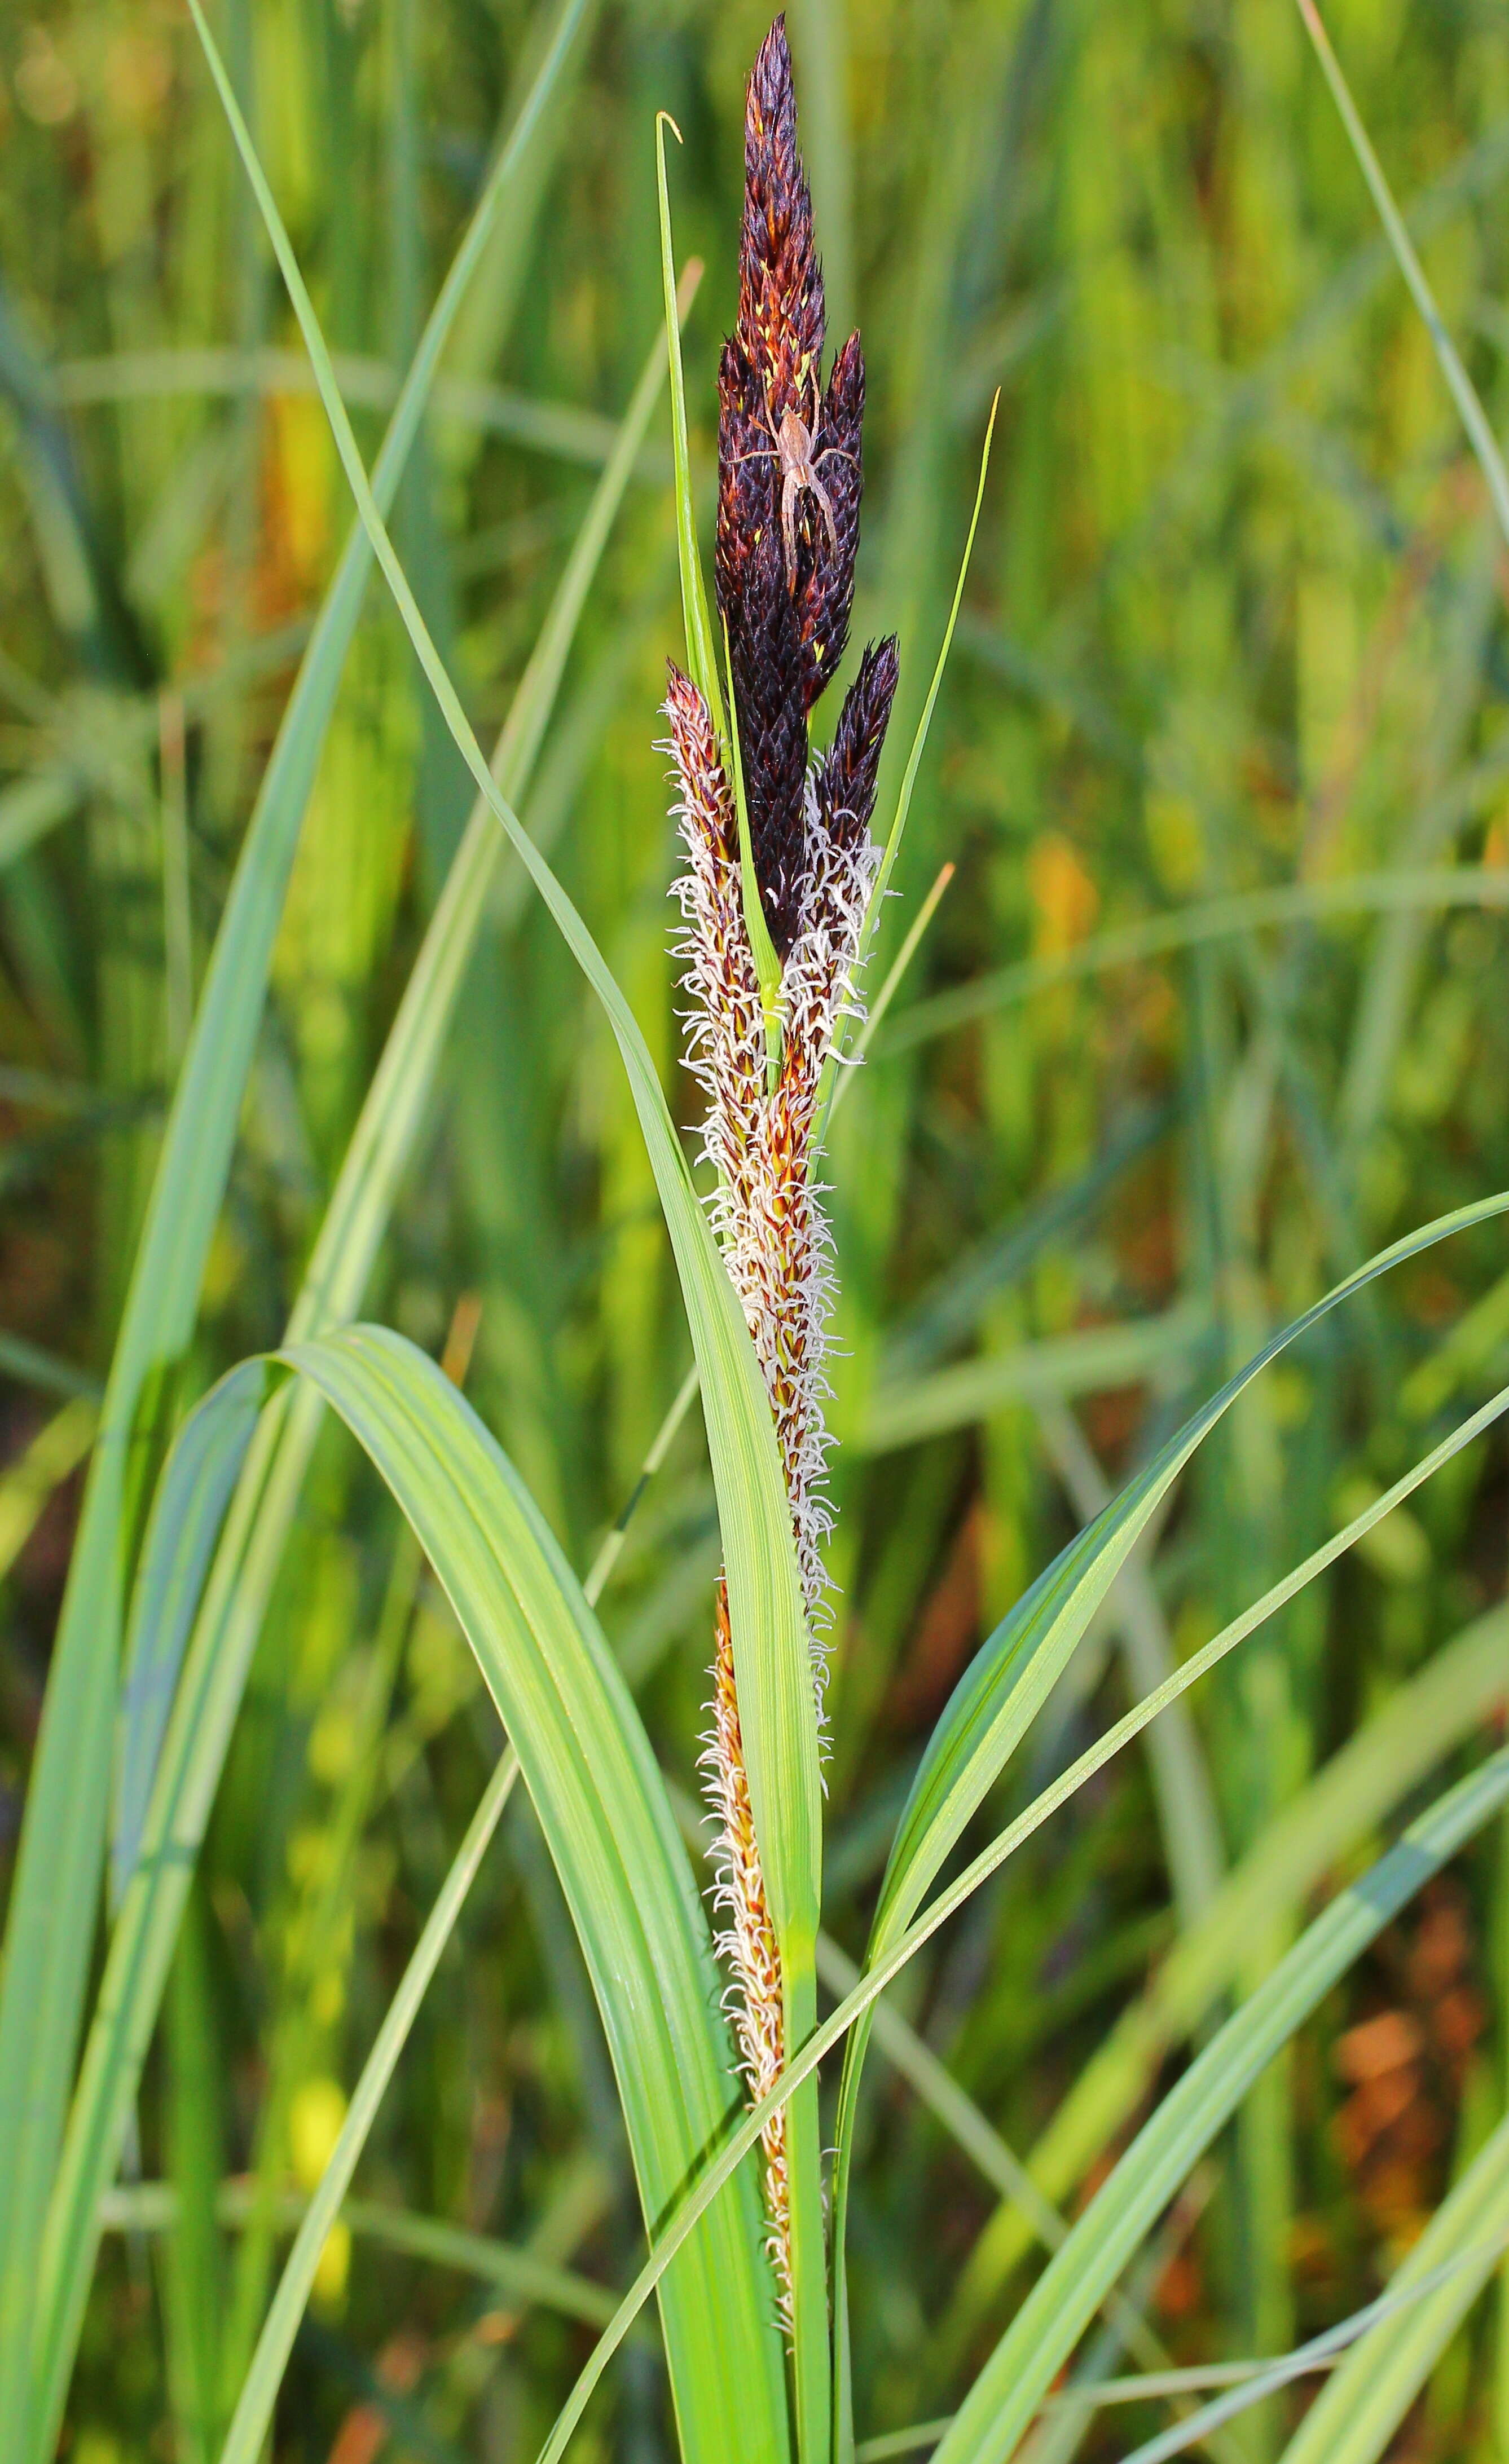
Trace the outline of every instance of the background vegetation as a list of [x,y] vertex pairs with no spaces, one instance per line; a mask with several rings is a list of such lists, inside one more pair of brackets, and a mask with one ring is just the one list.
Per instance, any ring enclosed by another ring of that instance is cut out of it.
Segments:
[[[892,944],[946,861],[957,868],[869,1063],[847,1091],[831,1174],[840,1244],[833,1699],[825,1983],[861,1947],[879,1868],[922,1741],[981,1638],[1073,1529],[1231,1368],[1364,1256],[1428,1218],[1509,1184],[1504,541],[1290,0],[801,0],[790,15],[834,326],[861,320],[871,370],[861,626],[899,629],[903,752],[935,655],[991,392],[1005,388],[965,614],[899,873]],[[191,27],[166,0],[77,0],[8,11],[0,27],[0,1855],[26,1787],[76,1506],[170,1089],[246,819],[307,630],[349,520],[349,498]],[[892,1997],[861,2129],[852,2222],[861,2434],[939,2413],[989,2345],[1035,2265],[1033,2233],[1001,2203],[1120,2013],[1153,2010],[1128,2084],[1042,2184],[1071,2210],[1134,2121],[1165,2055],[1272,1968],[1328,1879],[1350,1871],[1500,1718],[1508,1484],[1502,1434],[1463,1453],[1037,1836]],[[218,2453],[289,2211],[320,2176],[344,2101],[497,1754],[498,1727],[469,1654],[381,1488],[347,1439],[321,1436],[190,1899],[69,2410],[78,2464]],[[385,2102],[359,2184],[364,2206],[328,2243],[277,2432],[279,2457],[532,2456],[642,2245],[615,2093],[558,1886],[522,1794],[511,1805]],[[743,75],[766,21],[759,6],[602,0],[530,142],[523,201],[491,243],[447,352],[396,536],[424,609],[485,742],[509,702],[660,317],[653,114],[677,115],[677,242],[707,260],[686,343],[694,455],[708,472],[716,341],[731,315]],[[635,1480],[690,1359],[655,1191],[610,1038],[517,866],[503,874],[366,1309],[444,1352],[585,1572]],[[1485,2141],[1509,2085],[1509,1840],[1486,1831],[1327,1998],[1266,2074],[1128,2288],[1183,2362],[1279,2350],[1358,2308]],[[471,795],[386,592],[370,591],[309,803],[187,1392],[278,1338]],[[1404,1267],[1253,1388],[1209,1442],[1034,1733],[1011,1803],[1407,1467],[1445,1422],[1502,1379],[1509,1323],[1502,1233],[1494,1222]],[[229,0],[217,23],[368,451],[501,130],[540,62],[545,14],[508,0]],[[644,447],[522,809],[594,928],[674,1088],[678,1080],[666,889],[674,867],[656,707],[679,634],[669,453],[661,422]],[[1505,393],[1509,31],[1488,0],[1337,0],[1330,30],[1490,414]],[[603,1616],[691,1822],[718,1536],[694,1411],[642,1497]],[[1486,2460],[1509,2453],[1509,2295],[1480,2307],[1432,2372],[1397,2457]],[[1156,2007],[1138,2000],[1227,1869],[1289,1842],[1289,1878],[1161,2036]],[[631,2343],[574,2453],[666,2453],[653,2338]],[[1365,1726],[1374,1771],[1309,1846],[1313,1781]],[[155,2184],[225,2183],[208,2232],[169,2231]],[[1167,2416],[1149,2409],[1080,2428],[1109,2458]],[[1244,2457],[1276,2453],[1283,2404],[1233,2433]],[[283,2202],[252,2230],[246,2175]]]

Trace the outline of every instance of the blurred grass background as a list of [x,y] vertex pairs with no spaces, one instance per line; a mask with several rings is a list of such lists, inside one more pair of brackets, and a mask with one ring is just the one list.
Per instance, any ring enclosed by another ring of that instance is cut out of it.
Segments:
[[[1425,333],[1409,306],[1291,0],[799,0],[790,11],[835,334],[861,321],[871,372],[861,627],[898,627],[905,746],[935,652],[991,392],[1004,388],[994,473],[954,664],[916,803],[892,945],[945,860],[958,867],[833,1139],[842,1298],[828,1925],[854,1952],[921,1743],[980,1637],[1116,1481],[1264,1334],[1397,1233],[1509,1181],[1504,553]],[[85,1448],[177,1059],[262,759],[350,511],[292,328],[187,19],[165,0],[16,1],[0,23],[0,1855],[9,1855],[25,1784]],[[86,2330],[68,2451],[83,2464],[213,2456],[276,2256],[266,2222],[243,2232],[250,2170],[289,2197],[319,2176],[343,2100],[497,1750],[473,1662],[375,1483],[327,1432],[304,1501],[220,1795]],[[282,2404],[277,2453],[373,2463],[530,2456],[640,2247],[607,2057],[543,1845],[519,1802],[426,2006],[363,2174],[366,2207],[329,2245]],[[533,143],[528,213],[499,233],[464,310],[396,536],[421,603],[485,738],[504,713],[659,313],[654,113],[676,113],[677,244],[707,260],[686,349],[700,470],[710,470],[716,341],[732,313],[743,75],[766,20],[743,0],[603,0]],[[1461,1457],[1034,1840],[893,1998],[1012,2148],[1029,2152],[1116,2013],[1309,1778],[1462,1628],[1501,1599],[1509,1483],[1502,1437]],[[436,1351],[446,1348],[580,1568],[630,1492],[690,1355],[648,1166],[607,1036],[552,930],[507,874],[371,1309]],[[1498,2114],[1508,2080],[1509,1845],[1491,1842],[1428,1894],[1265,2079],[1145,2276],[1148,2315],[1180,2359],[1278,2350],[1367,2299]],[[277,1336],[470,790],[381,587],[373,587],[302,836],[195,1357],[200,1382]],[[218,26],[368,450],[548,13],[509,0],[227,0]],[[1504,1378],[1509,1287],[1494,1225],[1383,1285],[1261,1383],[1205,1453],[1116,1612],[1087,1642],[1035,1746],[1038,1780],[1422,1452],[1439,1418]],[[642,461],[524,818],[545,840],[677,1080],[667,887],[674,861],[655,707],[679,639],[663,430]],[[1509,348],[1509,25],[1486,0],[1338,0],[1327,22],[1450,321],[1492,413]],[[936,2412],[1019,2293],[1030,2237],[992,2221],[1000,2187],[877,2065],[854,2217],[862,2432]],[[695,1413],[646,1495],[603,1608],[669,1771],[689,1793],[718,1562],[711,1488]],[[1395,2452],[1401,2458],[1509,2455],[1509,2329],[1485,2309],[1450,2350]],[[653,2344],[632,2346],[583,2454],[666,2453]],[[223,2180],[218,2224],[168,2231],[161,2182]],[[1235,1979],[1272,1964],[1296,1911],[1252,1930]],[[1144,2410],[1046,2453],[1118,2455]],[[1220,2453],[1276,2452],[1285,2416],[1269,2407]]]

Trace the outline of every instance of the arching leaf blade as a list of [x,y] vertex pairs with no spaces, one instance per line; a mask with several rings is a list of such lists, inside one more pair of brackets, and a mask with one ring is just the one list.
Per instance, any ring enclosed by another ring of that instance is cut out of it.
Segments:
[[[516,1750],[582,1944],[608,2037],[649,2228],[694,2176],[743,2098],[719,2011],[721,1985],[700,1899],[641,1719],[571,1570],[518,1475],[467,1403],[433,1364],[397,1334],[364,1327],[285,1354],[336,1409],[392,1490],[455,1608]],[[780,2434],[785,2400],[752,2167],[744,2167],[723,2217],[720,2201],[685,2253],[688,2263],[663,2307],[668,2354],[687,2455],[767,2457]]]
[[1368,1872],[1335,1900],[1222,2029],[1157,2108],[1041,2277],[996,2346],[938,2449],[938,2464],[1007,2464],[1095,2309],[1192,2167],[1270,2061],[1378,1934],[1432,1875],[1509,1801],[1509,1748],[1501,1749],[1435,1803]]
[[[1240,1976],[1243,1953],[1256,1925],[1297,1913],[1332,1868],[1357,1846],[1445,1756],[1479,1729],[1509,1698],[1509,1610],[1500,1605],[1440,1649],[1304,1787],[1232,1870],[1203,1919],[1180,1936],[1137,2000],[1122,2014],[1074,2081],[1029,2160],[1028,2170],[1043,2196],[1062,2202],[1132,2118],[1167,2055],[1195,2033]],[[1019,2209],[1004,2201],[978,2238],[948,2312],[946,2337],[961,2344],[1035,2236]]]
[[[49,2454],[56,2438],[99,2236],[98,2202],[109,2184],[164,1988],[185,1893],[324,1408],[313,1389],[295,1386],[272,1398],[252,1441],[180,1682],[172,1786],[162,1794],[152,1854],[127,1891],[108,1947],[104,1976],[47,2216],[34,2347],[34,2378],[41,2394],[32,2454]],[[485,803],[478,799],[434,910],[357,1122],[288,1324],[293,1340],[358,1314],[404,1172],[423,1132],[436,1068],[506,850]],[[532,775],[584,606],[664,380],[664,345],[656,340],[627,410],[494,752],[494,765],[506,794],[521,797]]]
[[[1159,1504],[1200,1443],[1264,1367],[1341,1304],[1398,1264],[1509,1208],[1509,1193],[1499,1193],[1423,1226],[1372,1258],[1276,1335],[1188,1420],[1153,1462],[1074,1539],[1015,1605],[965,1670],[931,1738],[899,1825],[872,1929],[868,1965],[873,1968],[903,1934],[964,1830],[1031,1726]],[[861,2018],[847,2045],[836,2126],[833,2206],[835,2301],[841,2313],[846,2297],[844,2253],[849,2170],[869,2026]]]

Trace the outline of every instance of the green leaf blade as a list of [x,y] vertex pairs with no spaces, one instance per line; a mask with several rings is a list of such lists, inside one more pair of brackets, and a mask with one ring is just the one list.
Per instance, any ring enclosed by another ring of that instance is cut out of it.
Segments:
[[1509,1801],[1509,1749],[1503,1749],[1440,1799],[1370,1871],[1330,1905],[1222,2030],[1162,2102],[1038,2280],[979,2375],[938,2450],[938,2464],[1007,2464],[1061,2366],[1102,2298],[1189,2170],[1270,2061],[1372,1940],[1433,1874]]
[[[114,1934],[47,2220],[34,2362],[39,2411],[33,2454],[50,2453],[57,2432],[99,2233],[99,2201],[108,2187],[164,1987],[184,1897],[323,1411],[313,1390],[297,1389],[276,1398],[254,1438],[194,1632],[164,1755],[172,1768],[155,1802],[146,1867],[127,1889]],[[288,1339],[303,1339],[359,1312],[406,1166],[427,1119],[430,1091],[505,850],[486,803],[478,799],[434,910],[354,1132],[289,1321]],[[521,796],[531,777],[584,605],[664,381],[664,347],[656,341],[628,408],[495,751],[494,766],[506,793]]]
[[[520,1761],[583,1946],[620,2089],[647,2224],[652,2227],[695,2172],[743,2099],[718,2010],[721,1988],[702,1904],[643,1727],[573,1573],[513,1468],[449,1380],[400,1336],[365,1327],[286,1353],[345,1421],[399,1500],[461,1621]],[[753,2167],[746,2165],[699,2230],[661,2289],[668,2355],[687,2456],[741,2456],[761,2464],[779,2450],[786,2406]]]
[[[69,1573],[18,1852],[0,1982],[0,2458],[7,2464],[29,2453],[28,2375],[38,2251],[74,2065],[104,1853],[109,1766],[126,1578],[142,1489],[196,1313],[208,1246],[219,1213],[287,881],[319,754],[373,559],[367,537],[354,525],[300,669],[245,838],[174,1098],[117,1344]],[[419,428],[441,351],[488,230],[502,205],[522,146],[564,60],[585,0],[564,0],[553,40],[435,303],[388,428],[373,477],[382,503],[389,506]]]
[[[1419,2285],[1422,2295],[1402,2314],[1380,2320],[1349,2352],[1285,2449],[1281,2464],[1377,2464],[1444,2349],[1502,2261],[1509,2232],[1509,2120],[1503,2120],[1432,2218],[1391,2278],[1389,2293],[1403,2295]],[[1426,2280],[1440,2273],[1442,2279],[1427,2292]]]

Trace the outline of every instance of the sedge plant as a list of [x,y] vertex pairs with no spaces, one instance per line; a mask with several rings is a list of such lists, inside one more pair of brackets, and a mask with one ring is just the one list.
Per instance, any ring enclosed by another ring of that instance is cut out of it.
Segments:
[[[825,1210],[824,1141],[937,699],[941,655],[890,817],[877,827],[881,758],[902,673],[893,638],[865,649],[826,749],[813,756],[810,714],[834,681],[847,647],[859,540],[865,368],[856,336],[823,368],[826,317],[783,22],[758,52],[746,92],[744,206],[733,331],[720,366],[714,622],[701,581],[663,146],[659,178],[686,665],[673,665],[665,698],[677,817],[687,1057],[711,1189],[699,1185],[625,993],[518,806],[558,685],[567,641],[648,414],[641,386],[511,731],[487,763],[386,525],[396,447],[369,480],[306,285],[200,0],[191,1],[204,50],[297,316],[359,517],[316,675],[338,665],[367,557],[381,571],[478,800],[365,1114],[316,1276],[277,1353],[247,1360],[213,1386],[178,1427],[150,1490],[128,1518],[116,1456],[87,1530],[111,1573],[91,1736],[123,1675],[110,1936],[80,2068],[74,2056],[89,1919],[72,1908],[67,1940],[49,1954],[34,1843],[12,1909],[0,2031],[0,2211],[13,2221],[0,2304],[4,2464],[40,2464],[53,2450],[98,2235],[152,2211],[115,2181],[185,1897],[321,1413],[333,1414],[407,1518],[465,1639],[508,1740],[377,2034],[212,2443],[223,2464],[255,2464],[317,2276],[388,2085],[516,1780],[525,1789],[577,1940],[607,2043],[649,2250],[542,2451],[566,2454],[591,2395],[647,2303],[657,2302],[675,2436],[685,2464],[851,2464],[932,2446],[949,2464],[1002,2464],[1053,2429],[1056,2379],[1092,2332],[1138,2344],[1142,2394],[1187,2412],[1144,2449],[1224,2453],[1230,2420],[1306,2369],[1336,2366],[1294,2457],[1372,2464],[1509,2244],[1509,2169],[1502,2121],[1487,2131],[1395,2284],[1345,2327],[1214,2392],[1209,2374],[1167,2371],[1143,2316],[1138,2259],[1262,2078],[1387,1924],[1509,1805],[1509,1753],[1500,1746],[1421,1802],[1421,1783],[1498,1707],[1505,1688],[1502,1617],[1476,1627],[1395,1717],[1386,1749],[1338,1764],[1299,1817],[1260,1839],[1215,1891],[1094,2068],[1062,2131],[1076,2142],[1027,2172],[882,1995],[922,1949],[1110,1760],[1509,1413],[1496,1391],[1049,1776],[1040,1766],[1004,1822],[995,1800],[1182,1475],[1262,1372],[1345,1305],[1450,1243],[1502,1223],[1509,1195],[1456,1206],[1357,1266],[1257,1350],[1023,1590],[967,1663],[934,1727],[896,1822],[858,1972],[823,1941],[824,1621],[830,1601],[824,1361],[835,1268]],[[417,1345],[389,1329],[352,1324],[494,868],[511,847],[600,1004],[620,1054],[681,1285],[720,1517],[706,1758],[716,1876],[709,1895],[598,1610],[516,1463]],[[974,2336],[943,2416],[869,2438],[852,2363],[847,2236],[871,2036],[898,2048],[1020,2220],[1053,2255],[1005,2323]],[[104,1806],[78,1801],[55,1742],[88,1674],[81,1642],[59,1661],[44,1762],[66,1872],[97,1877],[103,1860]],[[265,867],[226,1067],[239,1086],[286,865]],[[209,1168],[162,1342],[175,1353],[223,1176]],[[598,2322],[602,2291],[509,2254],[510,2281],[550,2285],[571,2316]],[[1243,1930],[1280,1905],[1290,1939],[1255,1984],[1242,1976]],[[225,966],[211,978],[191,1050],[202,1077],[226,1003]],[[1072,2224],[1057,2203],[1120,2134],[1121,2150]],[[144,1303],[133,1319],[122,1389],[141,1402]],[[1318,1914],[1305,1909],[1318,1881],[1343,1854],[1353,1872]],[[279,848],[297,834],[300,785],[277,789]],[[1193,2058],[1159,2094],[1160,2062],[1187,2040]],[[1410,1818],[1392,1845],[1372,1836],[1409,1794]],[[818,2078],[830,2053],[842,2071],[825,2111]],[[820,2021],[820,1961],[842,1994]],[[1076,2387],[1088,2420],[1111,2372]]]

